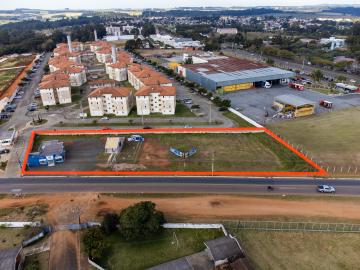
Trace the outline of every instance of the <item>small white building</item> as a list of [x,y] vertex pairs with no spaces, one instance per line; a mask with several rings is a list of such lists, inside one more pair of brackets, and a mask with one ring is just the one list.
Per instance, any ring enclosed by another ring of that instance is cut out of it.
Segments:
[[126,116],[130,113],[132,106],[132,101],[133,97],[130,89],[125,87],[107,87],[103,88],[99,88],[93,91],[89,94],[88,99],[89,107],[91,116],[103,116],[108,114],[112,114],[118,116]]
[[236,35],[238,33],[238,29],[236,28],[217,28],[217,33],[225,35]]
[[330,50],[333,50],[339,48],[345,47],[345,39],[338,38],[334,37],[329,37],[331,38],[323,38],[320,40],[320,44],[325,45],[331,44],[330,45]]
[[149,115],[152,113],[160,113],[166,115],[174,115],[176,106],[176,88],[173,86],[148,86],[142,88],[136,92],[135,97],[136,95],[136,99],[137,115]]
[[124,145],[125,139],[125,137],[108,137],[106,141],[105,148],[105,153],[110,154],[115,154],[120,153]]

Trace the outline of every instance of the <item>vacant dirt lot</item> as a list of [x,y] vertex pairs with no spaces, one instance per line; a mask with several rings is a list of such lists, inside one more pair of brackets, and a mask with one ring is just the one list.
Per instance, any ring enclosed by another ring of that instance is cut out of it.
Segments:
[[51,224],[56,225],[70,223],[75,223],[79,220],[77,213],[81,213],[81,221],[100,219],[103,214],[107,212],[120,212],[123,208],[140,201],[149,200],[154,201],[170,221],[178,220],[199,221],[219,220],[239,218],[262,217],[279,217],[316,219],[320,218],[327,219],[345,219],[360,220],[360,198],[325,197],[317,196],[302,199],[295,197],[264,197],[248,196],[226,195],[170,195],[163,194],[155,195],[127,195],[109,194],[109,195],[90,193],[68,193],[64,194],[36,195],[26,197],[20,200],[13,198],[4,198],[0,200],[0,208],[9,208],[15,205],[42,204],[49,204],[49,211],[44,219]]
[[[142,134],[145,139],[144,143],[129,142],[126,140],[122,151],[116,155],[116,161],[108,164],[110,154],[105,154],[104,148],[107,135],[87,135],[37,136],[33,148],[34,150],[38,149],[41,141],[57,139],[64,142],[66,154],[65,163],[52,167],[33,168],[33,170],[66,171],[81,171],[110,170],[133,169],[151,171],[181,171],[198,172],[249,171],[315,171],[312,166],[265,133],[244,133],[238,134],[234,133],[198,134],[194,133],[182,134],[170,133],[166,134]],[[171,146],[185,153],[194,147],[197,151],[195,154],[185,159],[170,153]],[[117,136],[129,137],[130,134],[122,134]]]

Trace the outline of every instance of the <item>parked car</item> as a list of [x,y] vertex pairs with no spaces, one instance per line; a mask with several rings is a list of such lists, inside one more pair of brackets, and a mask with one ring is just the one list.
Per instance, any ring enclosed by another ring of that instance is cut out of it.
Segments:
[[0,152],[0,154],[5,154],[10,153],[10,150],[8,149],[1,149]]
[[13,98],[15,99],[22,99],[22,96],[20,95],[18,95]]
[[317,191],[321,193],[335,193],[336,191],[335,187],[328,185],[320,185],[317,187]]
[[143,142],[144,140],[144,138],[140,135],[132,135],[128,138],[126,139],[130,142]]
[[102,117],[101,120],[109,120],[109,118],[107,117]]

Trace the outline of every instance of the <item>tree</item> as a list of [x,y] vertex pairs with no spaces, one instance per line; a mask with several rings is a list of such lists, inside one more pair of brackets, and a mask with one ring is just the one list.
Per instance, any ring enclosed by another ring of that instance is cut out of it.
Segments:
[[143,201],[127,208],[121,211],[119,219],[119,226],[120,232],[123,238],[129,241],[136,240],[145,239],[157,234],[161,232],[162,227],[161,226],[165,221],[163,213],[155,209],[155,203],[148,201]]
[[193,64],[193,60],[192,57],[187,57],[185,61],[185,64]]
[[267,64],[272,66],[273,64],[274,66],[274,60],[270,58],[267,58],[266,61]]
[[154,24],[150,23],[147,23],[143,26],[142,33],[144,37],[149,37],[151,35],[156,34],[156,30]]
[[117,226],[119,222],[119,217],[117,214],[113,213],[106,213],[103,219],[101,226],[105,234],[110,234],[116,231],[117,230]]
[[324,76],[322,71],[320,69],[316,69],[312,71],[311,76],[314,80],[318,82],[322,80]]
[[136,48],[136,44],[135,40],[131,39],[133,40],[130,40],[126,41],[125,46],[125,50],[130,51],[130,52],[135,50]]
[[83,241],[85,248],[85,250],[88,255],[91,259],[97,259],[101,258],[102,255],[105,248],[104,235],[103,231],[98,227],[92,227],[87,230],[83,236]]

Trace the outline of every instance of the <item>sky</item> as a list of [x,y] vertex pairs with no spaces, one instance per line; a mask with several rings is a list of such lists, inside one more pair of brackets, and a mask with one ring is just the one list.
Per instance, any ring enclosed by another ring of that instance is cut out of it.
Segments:
[[125,0],[51,0],[0,0],[0,9],[30,8],[37,9],[61,9],[65,8],[76,9],[98,9],[121,8],[169,8],[181,6],[220,6],[224,7],[237,6],[270,6],[268,5],[281,6],[313,5],[322,4],[360,4],[360,0],[279,0],[200,0],[133,0],[131,1]]

